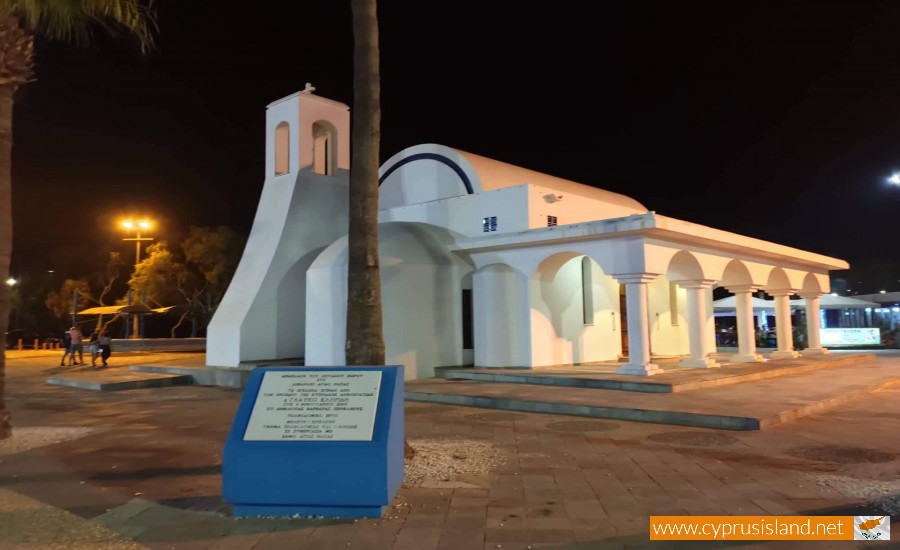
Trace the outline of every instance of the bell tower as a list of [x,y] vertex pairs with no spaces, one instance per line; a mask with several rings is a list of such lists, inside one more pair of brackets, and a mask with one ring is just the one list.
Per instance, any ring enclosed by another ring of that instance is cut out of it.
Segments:
[[307,270],[323,249],[348,232],[348,196],[350,157],[350,115],[348,105],[312,94],[315,88],[307,84],[305,89],[269,104],[266,111],[265,168],[263,189],[250,235],[234,277],[208,328],[207,335],[207,365],[222,367],[238,367],[242,363],[304,358],[305,338]]

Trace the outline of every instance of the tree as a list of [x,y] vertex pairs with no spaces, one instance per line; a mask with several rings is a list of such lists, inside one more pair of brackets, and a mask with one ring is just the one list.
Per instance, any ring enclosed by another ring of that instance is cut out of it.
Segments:
[[[144,52],[151,47],[155,20],[149,5],[138,0],[0,0],[0,280],[8,279],[12,250],[12,217],[11,194],[12,122],[15,90],[33,79],[34,59],[34,34],[39,33],[50,38],[75,43],[83,43],[89,40],[93,28],[99,24],[109,31],[121,30],[136,37]],[[10,416],[5,403],[5,351],[0,356],[0,441],[11,436]],[[0,333],[7,333],[10,308],[8,285],[0,285]]]
[[[105,269],[94,274],[93,279],[99,288],[98,295],[96,301],[99,306],[106,306],[107,297],[112,290],[114,285],[120,276],[124,261],[118,252],[110,252]],[[98,315],[95,331],[99,334],[104,332],[108,324],[114,321],[116,317],[104,324],[104,315]]]
[[217,307],[221,300],[236,269],[242,254],[245,242],[244,238],[226,226],[219,226],[214,228],[204,227],[191,227],[189,235],[183,242],[181,246],[187,264],[193,267],[202,275],[206,285],[205,291],[208,309],[205,313],[209,319],[211,311]]
[[380,273],[378,247],[378,177],[380,138],[380,79],[377,10],[376,0],[351,0],[353,23],[354,47],[354,97],[351,136],[351,165],[349,189],[348,280],[346,347],[346,360],[349,365],[383,365],[385,361],[385,350],[383,334]]
[[[377,7],[377,0],[351,0],[354,42],[354,97],[351,136],[351,165],[349,191],[348,270],[347,320],[345,352],[347,365],[385,365],[385,348],[383,332],[379,253],[378,248],[378,213],[380,133],[381,114],[380,101],[380,76]],[[408,458],[414,454],[412,447],[404,440],[404,454]]]
[[45,304],[54,314],[57,318],[66,319],[72,315],[73,302],[74,295],[77,290],[80,303],[82,298],[96,302],[96,301],[91,295],[91,290],[87,279],[65,279],[62,284],[59,291],[55,291],[48,293]]
[[[189,318],[195,319],[205,311],[202,298],[209,286],[202,274],[193,271],[170,250],[165,242],[161,241],[147,248],[147,257],[138,264],[129,282],[131,289],[140,296],[146,296],[147,301],[158,307],[184,304],[184,310],[178,321],[171,329],[171,337],[175,337],[176,330]],[[219,269],[212,269],[216,274],[220,273]],[[200,230],[200,233],[207,234],[206,230]],[[215,256],[215,250],[208,255]]]

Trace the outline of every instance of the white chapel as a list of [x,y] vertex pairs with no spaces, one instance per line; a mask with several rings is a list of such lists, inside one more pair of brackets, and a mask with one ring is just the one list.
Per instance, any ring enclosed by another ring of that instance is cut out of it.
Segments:
[[[678,368],[717,368],[711,289],[722,286],[735,295],[739,347],[731,362],[763,361],[756,349],[751,294],[761,289],[776,299],[777,358],[797,357],[792,342],[789,296],[796,294],[806,299],[806,319],[819,319],[819,297],[830,291],[828,271],[849,268],[845,261],[656,214],[631,198],[440,145],[426,143],[398,152],[380,167],[380,255],[387,364],[404,364],[407,378],[431,377],[439,366],[530,367],[622,360],[620,373],[647,377],[663,371],[652,361],[658,356],[682,356]],[[300,358],[309,366],[344,365],[346,298],[350,112],[347,105],[315,95],[308,89],[270,104],[267,108],[265,182],[250,237],[235,276],[208,329],[207,365],[236,368],[248,362]],[[828,353],[820,344],[818,323],[808,323],[808,354]]]

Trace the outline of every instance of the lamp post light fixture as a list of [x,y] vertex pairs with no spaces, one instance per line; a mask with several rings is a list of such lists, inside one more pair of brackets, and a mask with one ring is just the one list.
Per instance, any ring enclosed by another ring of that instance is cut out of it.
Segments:
[[6,281],[6,284],[11,287],[15,286],[18,282],[18,280],[13,277],[9,277]]
[[[147,231],[151,229],[153,225],[151,221],[146,219],[137,220],[127,219],[120,222],[121,227],[129,232],[134,231],[136,237],[131,237],[123,238],[124,241],[135,241],[136,250],[135,269],[135,273],[140,262],[141,244],[144,241],[152,241],[153,237],[141,237],[142,231]],[[133,325],[132,338],[139,338],[139,318],[137,314],[132,313],[133,319]]]
[[900,186],[900,173],[894,173],[888,178],[888,182],[894,185],[899,186]]
[[141,237],[141,232],[146,231],[152,228],[152,222],[145,219],[138,221],[137,222],[129,219],[121,221],[121,227],[128,231],[134,231],[137,236],[122,239],[126,241],[136,241],[136,254],[135,267],[140,263],[140,257],[141,241],[152,241],[153,237]]

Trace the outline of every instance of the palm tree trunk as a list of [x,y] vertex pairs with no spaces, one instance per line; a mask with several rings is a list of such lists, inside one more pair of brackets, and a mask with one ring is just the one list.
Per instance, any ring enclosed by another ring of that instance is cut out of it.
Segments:
[[[0,85],[0,281],[5,281],[9,275],[12,247],[11,168],[13,97],[15,86],[11,84]],[[5,342],[2,350],[0,350],[0,440],[10,437],[12,429],[9,412],[6,407],[5,394]],[[4,334],[4,340],[8,328],[10,289],[8,285],[0,283],[0,333]]]
[[377,0],[351,0],[354,42],[354,96],[351,141],[351,167],[349,193],[349,233],[348,298],[346,344],[346,361],[348,365],[383,365],[385,360],[382,320],[381,292],[378,250],[378,177],[380,138],[380,83],[377,8]]
[[[348,365],[383,365],[385,361],[385,348],[383,334],[380,274],[378,247],[378,179],[381,111],[380,106],[380,77],[377,8],[377,0],[351,0],[354,42],[354,97],[351,140],[351,167],[349,192],[348,283],[346,346],[346,361]],[[408,459],[413,457],[415,451],[404,438],[404,456]]]

